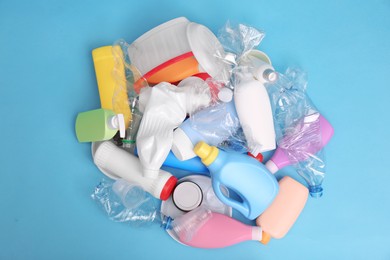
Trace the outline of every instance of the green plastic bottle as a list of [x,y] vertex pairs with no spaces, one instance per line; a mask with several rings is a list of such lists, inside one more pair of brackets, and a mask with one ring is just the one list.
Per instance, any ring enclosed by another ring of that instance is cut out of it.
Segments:
[[112,110],[106,109],[97,109],[95,110],[88,111],[77,114],[75,129],[77,138],[79,142],[92,142],[108,140],[114,137],[118,130],[120,131],[120,137],[125,138],[125,125],[124,118],[123,114],[115,114]]

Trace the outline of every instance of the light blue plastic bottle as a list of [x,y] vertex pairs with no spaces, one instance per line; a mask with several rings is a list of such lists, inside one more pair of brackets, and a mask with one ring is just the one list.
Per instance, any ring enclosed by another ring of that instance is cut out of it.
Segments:
[[[278,184],[276,179],[266,168],[266,167],[255,159],[247,155],[234,152],[227,152],[220,150],[214,146],[210,146],[204,142],[200,142],[194,147],[194,152],[201,158],[203,163],[208,167],[212,180],[213,189],[218,198],[227,205],[237,210],[250,220],[257,218],[273,201],[279,190]],[[233,190],[240,197],[242,201],[235,200],[224,195],[221,190],[221,185]]]
[[208,107],[194,114],[191,119],[188,119],[181,124],[180,127],[175,130],[173,140],[172,151],[179,160],[187,160],[196,157],[196,155],[193,151],[195,145],[200,141],[204,141],[209,144],[217,146],[230,137],[240,128],[240,125],[235,106],[233,101],[226,103],[222,103],[218,105]]

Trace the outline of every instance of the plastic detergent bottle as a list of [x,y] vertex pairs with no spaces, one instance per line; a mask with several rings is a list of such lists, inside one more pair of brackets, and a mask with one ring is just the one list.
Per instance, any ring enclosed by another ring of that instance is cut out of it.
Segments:
[[[191,122],[192,119],[188,119],[181,124],[174,132],[173,136],[172,151],[179,160],[187,160],[197,156],[196,155],[193,150],[195,145],[200,141],[204,141],[210,144],[217,145],[228,138],[233,133],[239,128],[239,124],[228,126],[225,121],[231,122],[237,119],[238,121],[237,113],[233,101],[226,103],[222,103],[216,106],[210,106],[198,112],[193,116],[193,122]],[[202,134],[201,131],[204,125],[207,125],[206,133],[208,129],[218,129],[218,134],[213,135],[207,134]],[[198,130],[193,126],[197,124]]]
[[[321,115],[319,117],[319,127],[320,125],[319,133],[321,136],[321,146],[302,146],[306,148],[306,153],[315,154],[327,144],[333,135],[334,130],[330,123]],[[275,173],[282,168],[297,162],[292,162],[287,154],[279,146],[269,161],[265,165],[271,173]],[[290,146],[297,142],[305,143],[305,135],[303,135],[298,138],[290,138],[290,136],[286,136],[282,139],[288,140],[286,139],[291,139]],[[299,156],[294,158],[301,161],[307,159],[303,156]],[[315,123],[310,126],[315,127]],[[300,152],[301,155],[305,153]],[[308,133],[311,131],[308,129]],[[285,143],[287,141],[281,141]]]
[[115,114],[112,110],[106,109],[97,109],[80,113],[79,113],[76,119],[75,129],[77,138],[79,142],[91,142],[108,140],[115,136],[118,130],[120,131],[120,136],[123,137],[125,136],[125,122],[123,114]]
[[309,191],[306,187],[290,177],[286,176],[279,181],[279,193],[269,207],[257,218],[256,223],[259,226],[263,229],[264,238],[262,242],[267,243],[271,237],[280,239],[285,236],[285,235],[293,225],[303,209],[307,200]]
[[[194,152],[201,158],[203,163],[208,167],[212,180],[212,185],[215,193],[220,200],[227,205],[239,211],[247,218],[252,220],[259,216],[272,202],[278,192],[278,184],[275,177],[266,169],[264,165],[259,162],[255,159],[247,155],[233,152],[226,152],[218,149],[203,142],[199,142],[194,148]],[[225,196],[221,190],[221,185],[236,192],[242,201],[238,201]]]
[[249,71],[244,71],[238,75],[239,83],[234,90],[234,100],[238,116],[247,141],[248,142],[249,152],[255,156],[259,153],[275,149],[276,145],[275,138],[275,134],[273,118],[271,106],[268,94],[264,84],[276,81],[277,75],[272,66],[262,60],[251,57],[250,61],[243,63],[249,67]]
[[189,237],[188,235],[188,231],[177,232],[180,242],[193,247],[204,248],[221,248],[233,245],[244,241],[253,240],[262,241],[263,237],[262,230],[260,227],[247,225],[240,222],[239,221],[225,215],[219,213],[211,212],[211,215],[209,216],[197,226],[195,232],[192,229]]
[[162,200],[168,199],[177,182],[177,178],[165,171],[161,170],[160,169],[158,177],[153,179],[151,178],[144,177],[142,173],[142,165],[137,157],[118,147],[109,141],[105,141],[98,146],[94,155],[94,162],[99,167],[110,173],[110,176],[114,176],[139,185],[146,191],[153,195],[153,196]]

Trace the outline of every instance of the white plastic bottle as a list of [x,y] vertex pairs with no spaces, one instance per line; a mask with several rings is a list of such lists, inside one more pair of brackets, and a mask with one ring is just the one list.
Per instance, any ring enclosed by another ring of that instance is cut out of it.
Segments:
[[254,56],[253,57],[249,57],[240,65],[247,66],[249,69],[240,74],[239,83],[234,90],[234,99],[236,110],[248,144],[249,150],[255,157],[260,153],[275,149],[276,145],[275,138],[275,133],[271,106],[268,94],[265,85],[266,83],[276,81],[277,75],[272,66],[264,61]]
[[143,176],[143,168],[138,158],[124,150],[116,146],[111,141],[105,141],[99,145],[94,154],[94,161],[97,166],[110,173],[111,176],[114,176],[139,185],[146,191],[153,195],[155,197],[162,200],[168,199],[177,182],[177,178],[165,171],[159,170],[158,178],[148,178]]

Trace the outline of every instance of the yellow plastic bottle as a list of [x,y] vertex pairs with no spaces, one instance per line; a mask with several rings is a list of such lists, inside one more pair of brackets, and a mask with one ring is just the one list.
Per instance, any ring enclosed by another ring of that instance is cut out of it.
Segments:
[[[123,57],[121,48],[118,46],[104,46],[99,48],[94,49],[92,53],[99,93],[102,108],[112,110],[117,114],[124,114],[125,126],[127,129],[131,120],[131,114],[126,85],[125,71],[122,57]],[[112,101],[115,94],[115,105]]]

